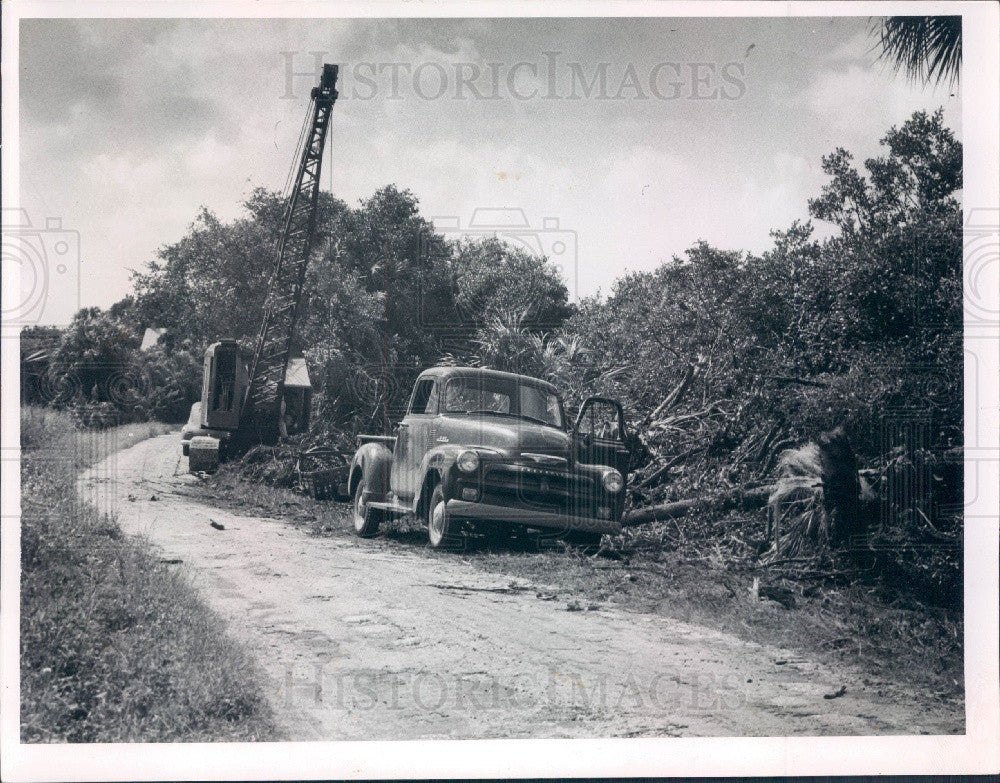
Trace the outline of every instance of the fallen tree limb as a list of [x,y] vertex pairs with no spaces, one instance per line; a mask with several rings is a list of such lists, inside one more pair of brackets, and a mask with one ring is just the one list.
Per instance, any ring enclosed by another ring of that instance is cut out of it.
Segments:
[[820,388],[829,388],[830,384],[828,383],[792,376],[765,375],[765,378],[779,383],[788,384],[792,384]]
[[815,558],[809,557],[793,557],[775,560],[763,563],[759,563],[749,567],[749,570],[756,570],[765,569],[773,567],[796,563],[809,564],[815,562]]
[[665,474],[673,467],[680,462],[697,452],[704,449],[704,446],[698,446],[676,455],[637,485],[636,489],[642,488],[648,486]]
[[647,421],[654,420],[659,416],[679,404],[690,387],[692,381],[698,373],[701,364],[696,363],[688,366],[685,370],[679,383],[667,396],[646,418]]
[[720,407],[719,402],[715,402],[704,409],[700,411],[672,416],[666,418],[653,421],[647,425],[647,430],[652,431],[664,429],[668,427],[674,427],[680,423],[696,419],[706,418],[717,415],[730,415],[729,412]]
[[625,527],[637,526],[657,521],[663,521],[682,517],[694,511],[709,509],[723,511],[739,508],[750,510],[764,506],[769,496],[774,489],[774,484],[748,489],[743,488],[724,492],[712,496],[693,498],[636,510],[625,515],[621,524]]

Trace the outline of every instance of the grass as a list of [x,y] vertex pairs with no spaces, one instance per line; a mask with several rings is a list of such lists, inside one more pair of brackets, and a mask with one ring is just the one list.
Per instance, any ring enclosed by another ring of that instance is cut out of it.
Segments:
[[[862,681],[846,684],[849,689],[879,689],[890,683],[921,689],[927,698],[949,703],[958,711],[964,698],[962,611],[925,605],[900,592],[868,581],[822,578],[790,580],[765,570],[753,572],[734,568],[709,540],[683,540],[684,520],[666,532],[655,525],[633,529],[611,540],[611,552],[593,557],[562,545],[543,548],[528,546],[479,547],[459,555],[440,554],[426,548],[426,535],[412,519],[388,523],[384,534],[397,546],[409,546],[431,557],[457,557],[478,568],[551,585],[569,599],[579,597],[639,612],[652,613],[718,629],[750,641],[783,647],[829,663],[856,666]],[[225,465],[207,485],[197,490],[201,498],[242,514],[283,518],[319,536],[353,536],[346,504],[318,503],[299,493],[239,480],[235,469]],[[790,608],[772,600],[751,601],[750,587],[758,576],[760,594],[779,590]],[[726,518],[702,528],[730,528]]]
[[21,737],[23,742],[127,742],[264,740],[278,738],[260,683],[260,675],[249,658],[226,637],[222,621],[202,603],[185,576],[163,562],[144,542],[124,536],[114,520],[78,500],[75,483],[80,472],[115,451],[171,429],[159,424],[131,424],[100,431],[76,430],[67,414],[24,406],[21,416],[22,460],[21,579]]

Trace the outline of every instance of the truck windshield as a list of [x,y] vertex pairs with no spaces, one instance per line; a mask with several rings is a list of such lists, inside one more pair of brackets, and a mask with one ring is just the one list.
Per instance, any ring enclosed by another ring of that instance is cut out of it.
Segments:
[[487,377],[452,378],[448,383],[445,391],[444,410],[453,413],[478,413],[516,416],[559,428],[563,427],[562,411],[558,396],[540,387]]

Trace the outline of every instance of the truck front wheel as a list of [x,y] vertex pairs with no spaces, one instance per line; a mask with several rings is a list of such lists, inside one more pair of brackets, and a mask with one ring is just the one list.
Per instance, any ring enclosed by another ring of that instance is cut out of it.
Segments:
[[452,550],[459,548],[462,541],[458,523],[448,512],[442,484],[438,483],[434,488],[427,509],[426,521],[430,546],[435,549]]
[[382,518],[382,514],[380,510],[370,508],[363,498],[367,487],[366,479],[362,478],[356,486],[353,498],[352,513],[353,526],[357,535],[363,538],[370,538],[377,535]]

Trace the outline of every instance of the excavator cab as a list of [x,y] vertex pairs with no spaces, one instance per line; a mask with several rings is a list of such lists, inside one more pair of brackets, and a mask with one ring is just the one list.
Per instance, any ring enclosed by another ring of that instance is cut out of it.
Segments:
[[242,405],[248,382],[247,365],[241,354],[238,343],[234,340],[222,340],[209,346],[205,353],[201,411],[202,417],[201,424],[204,429],[236,430],[239,425]]
[[[227,442],[238,433],[241,425],[246,423],[241,416],[248,386],[248,357],[240,351],[239,344],[234,340],[222,340],[209,346],[205,353],[201,401],[192,406],[191,418],[182,433],[187,456],[187,441],[198,435],[210,435],[218,440]],[[307,431],[310,423],[312,387],[305,358],[300,354],[289,359],[283,386],[276,435],[287,436]],[[254,422],[264,427],[270,422]]]

